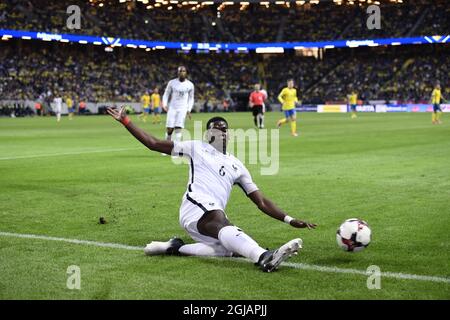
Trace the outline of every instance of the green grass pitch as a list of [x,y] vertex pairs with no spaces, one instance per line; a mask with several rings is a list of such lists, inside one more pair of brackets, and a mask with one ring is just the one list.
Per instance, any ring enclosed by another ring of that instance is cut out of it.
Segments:
[[[432,126],[430,114],[361,114],[353,121],[348,114],[324,114],[308,113],[299,115],[299,138],[290,137],[288,125],[280,128],[280,168],[277,175],[261,176],[258,164],[248,166],[258,187],[290,215],[319,224],[316,230],[295,229],[263,214],[248,200],[239,188],[234,189],[227,208],[229,219],[265,247],[274,248],[295,237],[303,238],[304,249],[276,272],[270,274],[262,273],[250,262],[224,258],[173,257],[148,257],[137,251],[0,235],[0,299],[450,299],[450,126],[445,117],[443,126]],[[55,118],[0,119],[0,232],[37,235],[141,246],[153,240],[164,240],[179,234],[187,243],[192,241],[178,224],[178,210],[188,177],[188,166],[173,165],[170,158],[147,150],[116,122],[107,116],[77,117],[71,122],[65,116],[58,125]],[[365,251],[353,254],[341,251],[335,242],[335,232],[341,222],[352,217],[364,218],[372,227],[373,241]],[[369,290],[366,285],[367,276],[342,270],[366,270],[369,265],[377,265],[384,272],[440,277],[440,281],[381,277],[381,289]],[[81,290],[68,290],[66,268],[75,264],[81,269]],[[251,114],[234,113],[225,115],[232,128],[252,128]],[[132,121],[159,137],[163,137],[163,125],[144,124],[132,115]],[[268,113],[265,127],[274,128],[280,113]],[[292,266],[313,266],[336,267],[338,271],[298,268]],[[206,121],[210,115],[194,114],[193,119]],[[104,216],[109,223],[98,224],[99,216]],[[187,121],[189,130],[194,123]]]

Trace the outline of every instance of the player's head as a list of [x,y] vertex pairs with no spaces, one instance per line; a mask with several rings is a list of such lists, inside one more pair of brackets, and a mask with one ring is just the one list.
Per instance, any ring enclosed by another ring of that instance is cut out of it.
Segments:
[[440,82],[438,81],[436,81],[435,86],[435,88],[440,89]]
[[178,69],[178,76],[179,80],[183,80],[186,79],[187,75],[187,70],[185,66],[179,66]]
[[294,80],[291,78],[287,80],[287,84],[288,88],[292,89],[294,86]]
[[153,91],[154,93],[158,93],[159,92],[159,88],[157,87],[155,87]]
[[228,130],[228,123],[224,118],[220,117],[214,117],[209,119],[206,125],[207,132],[206,133],[206,137],[208,142],[221,152],[226,152],[226,147],[229,139]]
[[261,85],[258,83],[257,82],[254,86],[254,90],[259,91],[261,89]]

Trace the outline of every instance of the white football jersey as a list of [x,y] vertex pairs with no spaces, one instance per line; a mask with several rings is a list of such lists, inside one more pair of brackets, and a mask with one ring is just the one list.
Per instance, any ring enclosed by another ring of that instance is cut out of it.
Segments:
[[184,109],[189,112],[192,110],[194,103],[194,86],[192,82],[186,79],[182,82],[177,78],[170,80],[165,90],[163,97],[163,104],[169,108],[178,109]]
[[56,97],[55,99],[54,97],[55,109],[60,112],[61,112],[62,104],[62,98],[60,97]]
[[190,159],[190,171],[188,184],[186,193],[188,198],[197,199],[201,207],[202,198],[210,202],[217,202],[209,206],[220,206],[224,211],[234,184],[240,186],[247,195],[259,189],[254,183],[249,172],[242,162],[231,154],[223,154],[206,142],[191,140],[193,141],[174,142],[173,154],[188,156]]

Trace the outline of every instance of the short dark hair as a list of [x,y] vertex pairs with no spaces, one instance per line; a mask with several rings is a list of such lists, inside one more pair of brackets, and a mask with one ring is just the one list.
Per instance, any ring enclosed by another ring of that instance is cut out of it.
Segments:
[[221,121],[225,122],[228,128],[228,122],[222,117],[214,117],[210,119],[209,119],[206,125],[206,130],[210,129],[210,125],[216,122]]

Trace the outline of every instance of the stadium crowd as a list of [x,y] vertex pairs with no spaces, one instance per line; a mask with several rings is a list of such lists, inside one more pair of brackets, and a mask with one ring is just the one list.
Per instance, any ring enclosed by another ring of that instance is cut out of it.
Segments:
[[434,80],[440,80],[444,86],[444,90],[448,90],[450,58],[449,49],[435,45],[375,48],[333,49],[325,51],[322,59],[298,56],[295,52],[287,52],[281,55],[237,54],[232,53],[186,54],[169,50],[148,52],[139,49],[115,48],[113,52],[106,52],[100,47],[87,45],[33,42],[21,40],[12,40],[0,42],[0,94],[3,99],[45,100],[50,94],[70,94],[76,101],[83,100],[93,102],[116,101],[140,101],[141,95],[157,86],[163,89],[170,79],[176,77],[177,66],[186,65],[189,71],[189,78],[196,84],[196,101],[206,101],[213,105],[220,104],[234,92],[248,92],[256,82],[261,82],[269,94],[269,102],[276,102],[278,94],[288,78],[294,78],[303,103],[319,103],[344,99],[350,87],[355,88],[363,100],[386,99],[405,100],[418,102],[428,100]]
[[204,6],[195,11],[186,6],[179,8],[174,4],[171,11],[164,7],[148,10],[142,2],[131,1],[123,3],[116,1],[104,1],[105,5],[99,8],[99,3],[77,0],[72,0],[69,5],[79,5],[81,12],[81,29],[69,29],[65,23],[69,16],[66,12],[68,4],[62,1],[32,0],[21,1],[5,0],[0,3],[0,28],[5,29],[32,30],[59,33],[75,33],[136,39],[191,42],[255,42],[327,40],[336,39],[360,39],[364,38],[448,34],[450,27],[450,8],[446,0],[438,0],[431,2],[423,0],[414,0],[399,4],[387,3],[380,6],[381,18],[381,29],[369,30],[366,25],[367,17],[366,6],[350,5],[336,5],[330,2],[326,3],[285,6],[272,5],[268,8],[260,5],[248,5],[244,11],[237,5],[225,7],[222,11],[217,11],[217,6]]

